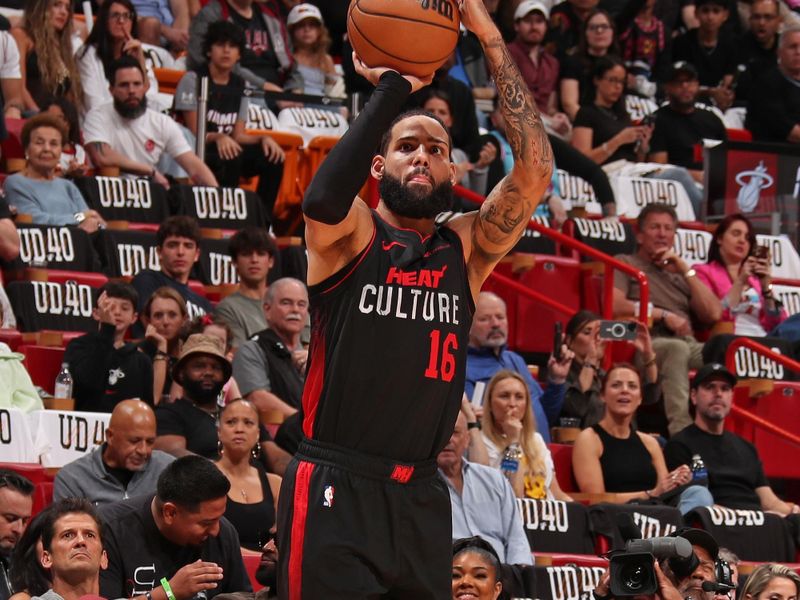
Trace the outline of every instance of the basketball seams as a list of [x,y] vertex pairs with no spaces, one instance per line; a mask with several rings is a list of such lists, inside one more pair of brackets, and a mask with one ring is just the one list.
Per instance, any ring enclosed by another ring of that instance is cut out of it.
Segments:
[[352,8],[351,11],[357,11],[366,16],[375,17],[380,17],[390,19],[399,20],[412,23],[417,23],[422,25],[440,28],[457,35],[459,31],[458,27],[452,27],[418,18],[413,18],[405,15],[401,15],[379,12],[373,12],[365,9],[360,6],[360,3],[356,3]]
[[379,47],[368,38],[355,21],[351,20],[350,23],[353,28],[357,31],[363,41],[368,44],[373,48],[386,56],[409,64],[426,65],[433,65],[440,64],[449,57],[452,52],[448,52],[444,57],[426,61],[417,61],[390,53],[384,49]]

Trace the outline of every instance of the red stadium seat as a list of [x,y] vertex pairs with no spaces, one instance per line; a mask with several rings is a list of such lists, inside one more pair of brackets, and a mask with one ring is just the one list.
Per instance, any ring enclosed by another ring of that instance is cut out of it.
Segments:
[[64,349],[60,348],[35,345],[23,345],[18,350],[25,355],[24,364],[34,384],[40,386],[48,392],[53,394],[54,388],[54,382],[62,363],[64,355]]
[[43,481],[35,484],[33,499],[32,516],[36,515],[43,509],[52,503],[53,497],[53,491],[54,485],[53,481]]
[[574,478],[572,467],[572,458],[573,446],[565,444],[549,444],[548,447],[551,453],[554,464],[555,473],[559,484],[562,490],[567,493],[578,492],[578,488]]
[[35,484],[52,481],[54,477],[50,475],[44,467],[37,463],[0,462],[0,469],[3,469],[13,471],[25,477]]
[[100,288],[108,282],[108,277],[101,273],[46,269],[26,269],[27,279],[33,281],[45,281],[55,283],[65,283],[69,281],[73,281],[95,288]]
[[21,333],[14,329],[0,329],[0,342],[6,343],[12,351],[17,351],[17,350],[23,342],[23,337]]

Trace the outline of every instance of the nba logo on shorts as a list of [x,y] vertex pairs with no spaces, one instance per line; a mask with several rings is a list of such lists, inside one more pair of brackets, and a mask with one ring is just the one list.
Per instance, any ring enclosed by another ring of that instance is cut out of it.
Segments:
[[330,485],[326,485],[324,489],[324,494],[323,506],[329,508],[333,506],[334,502],[334,486]]

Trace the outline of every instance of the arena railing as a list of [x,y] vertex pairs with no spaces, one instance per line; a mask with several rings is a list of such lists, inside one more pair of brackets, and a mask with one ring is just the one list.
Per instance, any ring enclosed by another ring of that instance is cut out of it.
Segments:
[[[602,263],[605,267],[603,282],[603,316],[607,319],[613,318],[614,269],[618,270],[637,280],[639,284],[640,294],[640,306],[638,318],[642,323],[648,323],[649,284],[646,275],[640,270],[582,242],[553,229],[532,221],[528,225],[528,229],[535,231],[551,239],[558,244],[571,249]],[[540,302],[571,317],[574,310],[553,300],[544,294],[531,289],[507,277],[493,272],[490,277],[503,285],[507,285],[527,297]],[[486,198],[457,184],[454,188],[454,193],[461,198],[480,205]]]
[[[736,373],[736,366],[735,359],[737,351],[741,348],[746,348],[759,355],[774,361],[786,368],[796,372],[800,372],[800,362],[794,360],[778,353],[748,338],[738,337],[731,342],[726,351],[725,359],[727,370]],[[748,422],[753,425],[763,429],[793,444],[800,446],[800,437],[789,431],[780,427],[769,421],[745,409],[733,404],[731,411],[734,416]]]

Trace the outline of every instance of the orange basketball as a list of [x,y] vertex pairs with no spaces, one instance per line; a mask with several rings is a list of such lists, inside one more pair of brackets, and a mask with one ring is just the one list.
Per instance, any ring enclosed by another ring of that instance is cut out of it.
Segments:
[[352,0],[349,8],[347,28],[350,41],[355,51],[368,67],[389,67],[402,73],[423,78],[431,74],[446,61],[456,47],[459,31],[460,16],[455,0]]

